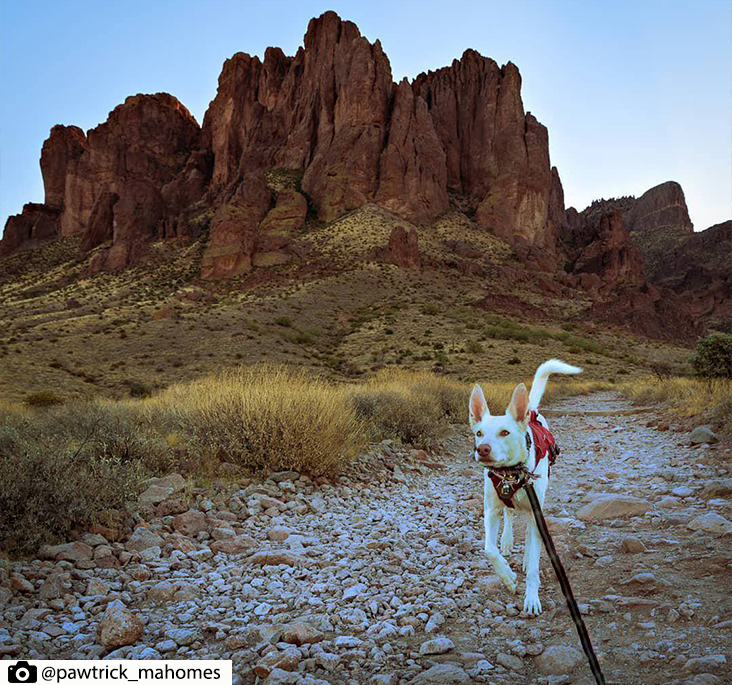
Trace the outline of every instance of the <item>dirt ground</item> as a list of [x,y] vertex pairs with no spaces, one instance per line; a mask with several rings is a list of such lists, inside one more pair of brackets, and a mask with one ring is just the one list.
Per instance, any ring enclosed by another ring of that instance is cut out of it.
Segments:
[[[335,482],[313,482],[290,472],[191,492],[183,506],[149,516],[128,539],[115,543],[87,536],[90,561],[80,547],[71,556],[56,551],[56,560],[14,563],[0,585],[0,655],[30,658],[232,658],[238,683],[425,685],[445,683],[589,685],[593,682],[549,560],[542,554],[542,614],[534,619],[521,614],[524,584],[521,569],[523,530],[519,525],[515,548],[509,560],[521,579],[515,596],[506,593],[483,554],[481,471],[469,458],[469,431],[461,427],[430,459],[386,442],[375,446]],[[676,432],[659,413],[632,406],[615,393],[602,393],[562,400],[544,411],[563,450],[552,475],[545,512],[609,683],[627,685],[718,684],[732,682],[727,655],[732,619],[730,568],[730,447],[721,445],[690,446],[688,432]],[[120,606],[141,622],[125,647],[105,646],[99,624],[116,620],[110,607]],[[638,497],[642,513],[593,519],[579,509],[609,495]],[[118,561],[99,564],[109,553]]]

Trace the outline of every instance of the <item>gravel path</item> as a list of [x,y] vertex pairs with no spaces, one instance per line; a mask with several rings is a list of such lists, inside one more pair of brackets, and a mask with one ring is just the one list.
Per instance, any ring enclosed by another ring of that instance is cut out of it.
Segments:
[[[523,684],[593,683],[547,557],[542,555],[542,615],[532,619],[521,615],[523,526],[519,525],[515,550],[509,558],[521,581],[516,596],[508,595],[482,553],[482,473],[468,458],[468,431],[461,426],[433,457],[381,443],[361,458],[336,482],[313,482],[292,472],[189,491],[179,475],[156,481],[142,497],[152,509],[131,534],[113,542],[114,532],[102,529],[75,542],[45,550],[41,558],[0,570],[0,656],[7,658],[232,658],[237,682],[411,685],[466,683]],[[563,449],[550,483],[545,513],[585,617],[609,683],[646,685],[730,683],[730,666],[725,659],[732,627],[729,543],[731,538],[729,462],[732,450],[719,445],[690,446],[687,428],[671,426],[656,412],[640,412],[615,394],[605,393],[556,402],[545,414]]]

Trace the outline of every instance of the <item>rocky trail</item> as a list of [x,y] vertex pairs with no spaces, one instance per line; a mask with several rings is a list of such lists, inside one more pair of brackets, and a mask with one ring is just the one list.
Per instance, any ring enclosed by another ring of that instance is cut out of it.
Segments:
[[[153,482],[143,496],[151,512],[138,520],[134,532],[115,542],[113,530],[87,533],[77,542],[45,549],[41,559],[8,564],[0,573],[0,655],[4,658],[233,658],[236,683],[428,685],[472,683],[589,684],[593,682],[548,559],[542,554],[542,616],[523,617],[522,524],[509,560],[521,579],[516,596],[509,595],[494,574],[483,552],[482,473],[469,459],[468,431],[462,428],[430,457],[386,443],[377,444],[334,482],[308,479],[290,471],[192,490],[179,475]],[[562,449],[550,486],[545,513],[587,623],[609,684],[729,684],[732,671],[727,659],[732,623],[729,541],[731,479],[727,470],[732,450],[719,444],[690,445],[689,432],[655,411],[639,411],[615,394],[603,393],[556,402],[545,413]]]

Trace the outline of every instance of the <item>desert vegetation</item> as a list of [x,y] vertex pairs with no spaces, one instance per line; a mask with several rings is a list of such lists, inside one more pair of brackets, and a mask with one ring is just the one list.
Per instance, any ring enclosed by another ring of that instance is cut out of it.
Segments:
[[[435,447],[453,423],[463,424],[470,385],[430,373],[385,368],[363,383],[340,383],[290,367],[265,365],[232,371],[174,386],[156,395],[120,401],[101,400],[61,404],[35,401],[24,404],[3,404],[0,408],[0,509],[10,513],[0,520],[0,548],[14,552],[29,551],[67,536],[73,528],[83,528],[92,523],[117,524],[126,518],[146,478],[178,472],[192,479],[224,476],[233,472],[292,469],[315,476],[335,474],[369,443],[387,440],[429,450]],[[483,384],[491,411],[503,411],[515,384],[489,381]],[[591,382],[556,382],[548,397],[599,389],[603,385]]]
[[630,380],[620,385],[624,393],[638,403],[665,405],[671,412],[681,416],[709,421],[725,432],[732,433],[732,335],[716,332],[698,340],[691,363],[695,371],[695,376],[674,376],[666,365],[656,365],[654,377]]
[[645,378],[627,382],[620,386],[624,393],[636,402],[644,404],[663,404],[673,413],[683,417],[696,418],[711,422],[725,432],[732,432],[732,379],[707,379],[691,377],[672,377],[663,379],[655,378]]

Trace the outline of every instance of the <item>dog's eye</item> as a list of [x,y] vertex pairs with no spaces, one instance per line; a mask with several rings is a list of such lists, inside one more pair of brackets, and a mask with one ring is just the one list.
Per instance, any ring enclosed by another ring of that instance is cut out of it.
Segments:
[[499,433],[499,437],[505,437],[509,435],[510,435],[510,431],[504,429]]
[[476,436],[479,437],[483,437],[483,432],[479,430],[478,432],[477,430]]

